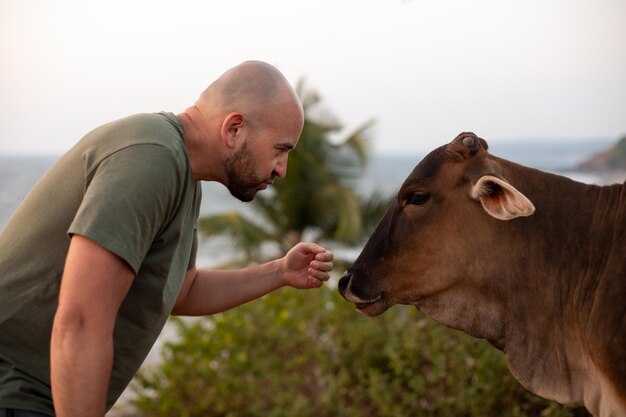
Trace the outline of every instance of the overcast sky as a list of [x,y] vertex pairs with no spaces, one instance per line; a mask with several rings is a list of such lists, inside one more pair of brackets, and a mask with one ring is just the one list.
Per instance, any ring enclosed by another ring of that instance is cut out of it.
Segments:
[[573,140],[620,137],[626,134],[626,0],[175,0],[0,0],[0,153],[63,153],[86,132],[105,122],[138,112],[169,111],[176,113],[191,105],[207,84],[229,68],[247,59],[260,59],[276,65],[294,85],[301,78],[322,96],[325,107],[343,123],[346,133],[372,118],[378,120],[372,135],[374,151],[389,153],[418,153],[446,143],[463,130],[473,131],[489,141],[558,139]]

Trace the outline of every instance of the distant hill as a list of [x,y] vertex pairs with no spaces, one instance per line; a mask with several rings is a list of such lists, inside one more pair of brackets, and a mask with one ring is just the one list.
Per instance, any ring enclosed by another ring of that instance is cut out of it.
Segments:
[[618,143],[608,150],[597,154],[585,161],[579,164],[575,169],[582,171],[619,171],[626,170],[626,136],[624,136]]

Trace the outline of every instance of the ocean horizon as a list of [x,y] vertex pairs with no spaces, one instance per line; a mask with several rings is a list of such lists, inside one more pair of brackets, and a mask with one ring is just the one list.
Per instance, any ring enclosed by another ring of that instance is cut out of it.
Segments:
[[[591,183],[602,183],[608,180],[597,174],[579,172],[575,170],[576,165],[598,153],[611,148],[618,140],[600,139],[590,139],[574,141],[552,140],[491,141],[489,150],[492,154],[526,166],[566,176],[582,182]],[[29,154],[0,154],[0,229],[2,229],[19,204],[42,175],[59,159],[61,155]],[[415,166],[429,151],[403,154],[396,152],[383,153],[379,152],[371,154],[369,163],[362,176],[356,183],[357,190],[365,196],[377,191],[387,195],[395,193],[405,179]],[[233,210],[249,210],[247,205],[233,198],[220,183],[203,182],[204,200],[201,207],[201,214],[210,214]]]

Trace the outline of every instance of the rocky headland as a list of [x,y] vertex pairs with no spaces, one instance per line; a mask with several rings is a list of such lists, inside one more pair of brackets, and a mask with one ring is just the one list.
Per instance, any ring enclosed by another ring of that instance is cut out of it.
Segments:
[[626,179],[626,136],[624,136],[612,147],[605,151],[599,153],[592,156],[575,167],[575,171],[592,173],[605,179],[607,183],[622,182]]

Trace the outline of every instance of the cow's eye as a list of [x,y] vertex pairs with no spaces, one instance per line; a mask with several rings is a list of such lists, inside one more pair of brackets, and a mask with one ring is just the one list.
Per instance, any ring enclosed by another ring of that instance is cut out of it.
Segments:
[[416,205],[421,205],[425,203],[429,200],[430,196],[429,194],[424,194],[414,193],[409,196],[406,200],[407,204]]

